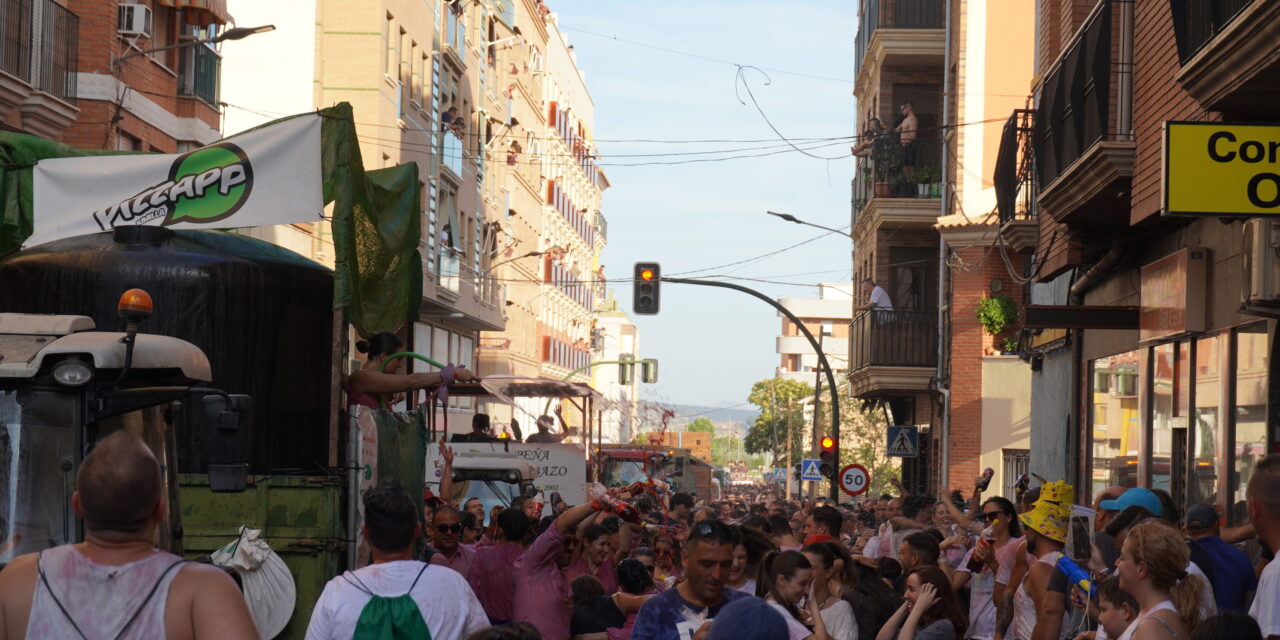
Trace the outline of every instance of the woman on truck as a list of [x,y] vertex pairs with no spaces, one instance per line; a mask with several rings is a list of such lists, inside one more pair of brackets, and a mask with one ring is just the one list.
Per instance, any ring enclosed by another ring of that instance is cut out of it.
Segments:
[[399,401],[403,393],[418,389],[433,387],[455,381],[466,382],[480,379],[466,369],[450,365],[438,372],[429,372],[398,375],[404,364],[403,358],[394,359],[383,371],[382,366],[388,356],[397,352],[403,347],[403,341],[394,334],[383,332],[356,343],[357,351],[366,354],[366,360],[360,369],[348,376],[345,385],[349,405],[361,405],[376,409],[382,406],[381,401],[385,399],[389,405]]

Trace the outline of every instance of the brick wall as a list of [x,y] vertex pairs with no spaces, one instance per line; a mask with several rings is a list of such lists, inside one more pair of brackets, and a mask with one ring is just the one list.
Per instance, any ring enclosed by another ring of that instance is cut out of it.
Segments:
[[[157,104],[167,111],[181,117],[196,117],[216,129],[220,126],[219,111],[197,98],[178,96],[178,51],[172,51],[134,57],[113,68],[110,62],[132,51],[149,49],[175,43],[179,30],[177,10],[163,6],[152,0],[154,32],[152,38],[138,38],[134,49],[125,38],[117,34],[117,4],[91,0],[71,0],[66,6],[79,17],[78,72],[112,75],[129,86],[130,91]],[[110,122],[116,114],[116,105],[112,101],[79,99],[80,112],[75,122],[61,133],[59,141],[81,148],[116,148],[118,141]],[[116,127],[129,138],[140,142],[139,150],[173,153],[177,150],[177,140],[122,108]]]
[[[957,264],[951,271],[950,316],[951,320],[950,369],[951,408],[950,413],[950,456],[948,468],[949,488],[971,489],[973,479],[980,471],[980,458],[982,451],[982,358],[986,350],[996,345],[996,337],[987,333],[977,319],[976,312],[980,300],[991,295],[991,281],[998,277],[1004,285],[1000,293],[1010,296],[1021,306],[1017,285],[1013,283],[998,250],[992,247],[979,246],[954,250]],[[1023,256],[1010,254],[1015,269],[1022,271]],[[1015,335],[1012,330],[1003,335]]]

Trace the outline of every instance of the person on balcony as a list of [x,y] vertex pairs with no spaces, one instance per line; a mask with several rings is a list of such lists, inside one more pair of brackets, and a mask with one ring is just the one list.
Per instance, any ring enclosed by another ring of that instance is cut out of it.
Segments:
[[852,148],[852,155],[856,157],[865,157],[871,155],[873,147],[878,137],[884,135],[885,131],[884,125],[879,118],[871,118],[868,123],[868,127],[864,132],[859,143]]
[[909,179],[914,175],[916,149],[916,143],[919,125],[918,119],[911,101],[907,100],[902,103],[901,108],[902,122],[896,127],[903,150],[902,164],[903,177]]
[[[863,292],[869,300],[868,304],[856,306],[855,310],[860,311],[870,311],[885,312],[883,317],[888,318],[893,309],[892,302],[889,295],[882,287],[878,286],[872,278],[866,278],[863,282]],[[877,318],[882,317],[877,314]]]

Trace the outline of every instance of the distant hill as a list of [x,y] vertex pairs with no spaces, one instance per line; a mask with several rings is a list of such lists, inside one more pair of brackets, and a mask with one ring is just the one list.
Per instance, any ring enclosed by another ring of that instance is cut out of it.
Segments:
[[698,417],[706,417],[713,422],[741,422],[748,426],[754,423],[755,419],[759,413],[759,409],[749,408],[721,409],[709,407],[690,405],[671,405],[677,416],[676,421],[683,422],[690,421]]

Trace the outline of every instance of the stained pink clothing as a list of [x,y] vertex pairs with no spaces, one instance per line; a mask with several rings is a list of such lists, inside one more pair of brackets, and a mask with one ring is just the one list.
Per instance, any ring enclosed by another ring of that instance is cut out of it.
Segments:
[[516,589],[514,615],[513,620],[529,622],[539,630],[544,640],[568,640],[570,628],[570,612],[568,582],[556,562],[556,555],[566,537],[553,525],[539,536],[516,563]]
[[[90,638],[115,638],[129,623],[122,640],[141,640],[165,637],[164,619],[170,585],[183,567],[174,565],[182,559],[177,556],[157,550],[145,558],[126,564],[113,566],[97,564],[69,544],[44,550],[38,563],[49,585],[38,579],[26,632],[26,638],[81,638],[76,626]],[[129,620],[136,612],[138,617],[130,625]],[[66,609],[66,615],[59,609],[58,602]]]
[[593,575],[601,581],[605,594],[612,594],[619,591],[616,575],[616,568],[612,563],[612,558],[608,558],[598,566],[595,572],[591,572],[585,552],[579,556],[578,560],[565,569],[565,579],[568,584],[579,576],[589,574]]
[[465,578],[469,575],[469,571],[475,555],[476,551],[467,545],[459,545],[456,552],[452,558],[448,558],[443,552],[439,552],[432,555],[430,564],[447,567],[456,571]]
[[514,605],[516,581],[511,578],[515,574],[517,562],[525,551],[518,545],[511,542],[478,548],[472,560],[467,578],[488,616],[493,619],[510,621],[514,619]]
[[620,628],[606,628],[607,640],[630,640],[638,611],[634,611],[626,615],[625,624]]

